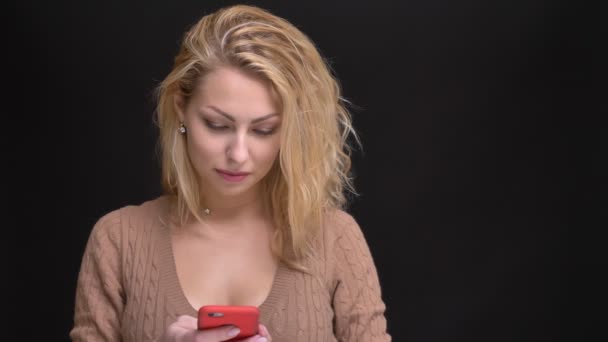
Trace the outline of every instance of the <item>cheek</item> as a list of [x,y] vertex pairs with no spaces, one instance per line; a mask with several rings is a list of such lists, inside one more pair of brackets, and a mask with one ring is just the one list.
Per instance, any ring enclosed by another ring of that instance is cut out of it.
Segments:
[[195,163],[197,167],[202,165],[207,164],[211,161],[217,158],[218,155],[221,154],[222,148],[222,142],[207,136],[203,134],[199,134],[195,135],[194,134],[190,136],[189,144],[189,151],[191,160]]
[[265,145],[263,150],[263,154],[262,158],[266,164],[270,164],[271,165],[278,156],[278,155],[280,148],[280,139],[281,138],[277,137],[272,140],[267,142],[269,143]]

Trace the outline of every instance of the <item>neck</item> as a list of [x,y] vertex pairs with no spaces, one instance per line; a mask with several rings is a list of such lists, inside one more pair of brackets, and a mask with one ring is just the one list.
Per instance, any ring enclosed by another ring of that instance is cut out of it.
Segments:
[[209,208],[209,214],[201,213],[202,223],[194,219],[184,226],[182,232],[207,239],[219,239],[232,238],[236,236],[250,236],[249,233],[257,235],[267,232],[270,223],[268,218],[270,217],[267,213],[266,209],[259,198],[254,198],[248,201],[243,200],[236,202],[231,202],[221,206],[215,200]]
[[209,215],[203,212],[202,215],[203,219],[207,221],[229,221],[245,219],[245,218],[258,217],[264,214],[264,207],[262,202],[259,198],[255,198],[248,201],[231,202],[224,205],[219,205],[216,203],[210,203],[210,205],[204,208],[209,210]]
[[208,209],[209,213],[207,214],[201,211],[202,218],[206,221],[211,222],[220,222],[239,221],[244,219],[248,219],[263,217],[266,213],[265,206],[259,187],[255,187],[246,193],[235,196],[223,196],[216,194],[210,194],[205,197],[202,210]]

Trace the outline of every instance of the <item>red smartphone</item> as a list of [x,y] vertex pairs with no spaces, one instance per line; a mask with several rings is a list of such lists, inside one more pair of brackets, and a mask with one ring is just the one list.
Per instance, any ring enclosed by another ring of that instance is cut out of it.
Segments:
[[199,330],[211,328],[227,325],[232,325],[236,326],[240,329],[240,333],[234,338],[228,341],[237,341],[258,334],[259,314],[259,309],[255,306],[221,305],[207,305],[200,308],[198,312],[198,328]]

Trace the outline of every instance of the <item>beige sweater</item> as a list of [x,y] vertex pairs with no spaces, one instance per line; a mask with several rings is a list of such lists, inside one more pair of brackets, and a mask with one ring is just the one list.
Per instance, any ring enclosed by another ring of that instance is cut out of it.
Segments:
[[[179,315],[186,314],[196,317],[198,312],[189,304],[179,284],[171,247],[170,232],[166,224],[168,215],[168,198],[161,197],[138,206],[128,206],[107,214],[98,221],[92,230],[83,258],[77,286],[74,325],[70,335],[73,341],[156,341]],[[260,308],[260,322],[267,326],[274,342],[322,341],[390,341],[392,337],[386,332],[385,306],[382,300],[377,273],[367,244],[359,227],[353,218],[343,211],[335,211],[322,228],[315,255],[304,262],[312,274],[295,271],[280,263],[270,293]]]

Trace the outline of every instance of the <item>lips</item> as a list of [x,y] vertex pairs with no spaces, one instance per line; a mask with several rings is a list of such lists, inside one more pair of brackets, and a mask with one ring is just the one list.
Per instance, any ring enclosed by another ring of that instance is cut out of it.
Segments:
[[231,176],[246,176],[250,174],[251,173],[245,172],[233,172],[225,170],[220,169],[216,169],[216,171],[222,174],[225,174]]
[[229,182],[239,182],[245,179],[250,173],[246,172],[234,172],[225,170],[217,169],[216,168],[216,172],[225,180]]

